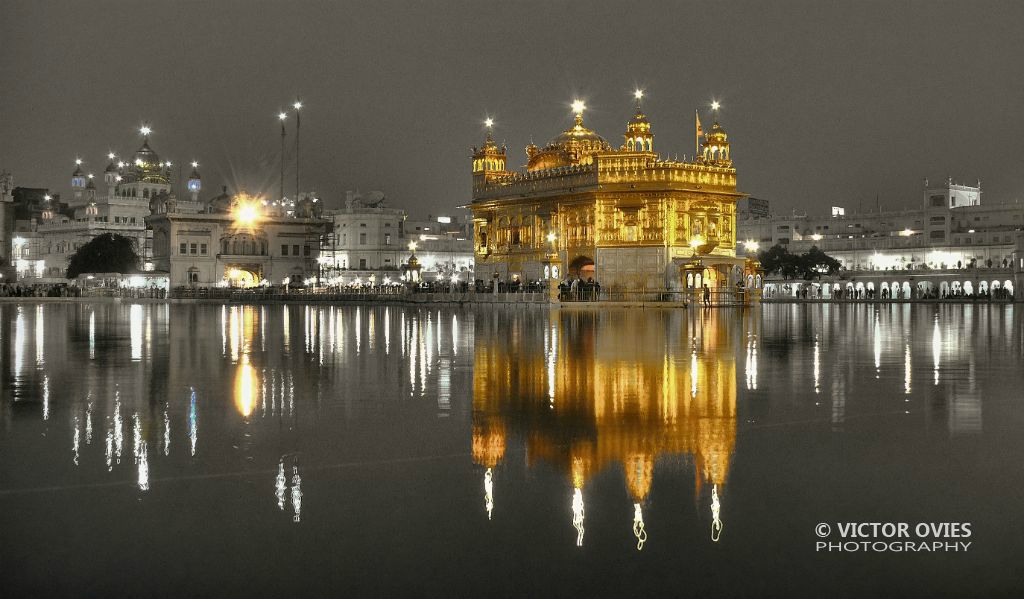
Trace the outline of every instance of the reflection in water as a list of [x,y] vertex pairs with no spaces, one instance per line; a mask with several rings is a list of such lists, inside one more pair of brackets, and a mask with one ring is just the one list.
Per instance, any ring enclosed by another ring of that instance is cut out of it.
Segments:
[[[699,488],[705,482],[715,485],[715,493],[726,481],[736,434],[736,350],[739,339],[747,339],[749,351],[754,353],[753,335],[741,330],[746,325],[709,313],[692,323],[680,312],[626,312],[602,313],[556,311],[507,314],[478,314],[475,329],[475,366],[473,408],[473,461],[488,470],[499,466],[510,442],[523,442],[530,465],[540,460],[562,469],[572,485],[572,521],[579,546],[583,540],[583,494],[587,481],[614,464],[622,469],[633,507],[633,532],[640,550],[648,539],[643,511],[648,500],[658,458],[675,455],[692,462]],[[683,365],[667,349],[678,344],[689,345]]]
[[287,482],[283,457],[282,458],[278,465],[278,472],[275,481],[275,496],[277,499],[278,508],[283,511],[286,503],[287,486]]
[[292,479],[291,496],[293,512],[293,522],[297,523],[300,522],[301,510],[301,505],[303,494],[301,490],[301,479],[298,467],[297,462],[293,464],[292,471]]
[[488,520],[492,520],[492,514],[494,506],[493,495],[493,477],[492,468],[487,468],[484,475],[484,495],[485,507],[488,516]]
[[145,491],[149,490],[149,468],[147,444],[143,438],[141,421],[137,412],[133,416],[134,425],[133,429],[134,455],[138,473],[137,484],[140,490]]
[[720,518],[721,505],[717,490],[717,485],[714,485],[712,491],[712,499],[711,506],[712,518],[711,537],[712,541],[717,542],[720,538],[723,526],[723,524]]
[[194,389],[190,389],[190,395],[188,417],[188,434],[190,445],[191,456],[195,457],[198,437],[198,427],[196,405],[196,393]]
[[641,503],[635,503],[634,506],[633,529],[633,533],[637,540],[637,551],[641,550],[647,539],[647,535],[643,518]]
[[573,516],[572,523],[577,532],[577,536],[576,545],[580,548],[583,544],[584,532],[584,520],[585,516],[582,489],[575,486],[571,506]]

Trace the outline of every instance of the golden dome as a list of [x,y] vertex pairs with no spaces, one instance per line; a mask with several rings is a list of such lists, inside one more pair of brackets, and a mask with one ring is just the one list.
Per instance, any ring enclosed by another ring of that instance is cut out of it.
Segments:
[[527,167],[530,171],[582,164],[588,164],[593,161],[588,157],[594,153],[613,150],[611,145],[600,135],[584,126],[581,114],[576,114],[574,126],[564,131],[552,139],[542,148],[532,150],[528,148],[529,163]]
[[727,141],[727,133],[720,125],[716,120],[713,124],[711,129],[708,134],[708,138],[710,141],[723,142]]

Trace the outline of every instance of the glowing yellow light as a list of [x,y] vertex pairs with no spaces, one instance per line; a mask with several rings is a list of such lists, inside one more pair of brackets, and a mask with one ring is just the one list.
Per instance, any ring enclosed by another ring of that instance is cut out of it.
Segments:
[[294,110],[298,110],[302,108],[302,104],[300,101],[296,101],[293,105]]
[[820,234],[812,234],[811,237],[812,240],[817,241],[821,240],[822,239],[822,235]]
[[235,404],[238,411],[243,417],[247,417],[252,414],[255,402],[255,375],[253,367],[249,363],[248,356],[243,356],[243,359],[239,367],[235,383]]
[[171,161],[167,161],[166,164],[167,167],[171,167],[172,165]]
[[280,112],[278,115],[279,120],[283,121],[287,118],[287,114],[284,112]]
[[693,249],[697,249],[698,248],[705,243],[704,242],[700,237],[696,237],[692,239],[691,238],[690,245]]
[[908,237],[913,235],[913,230],[906,228],[900,232],[900,236]]
[[197,168],[199,165],[197,161],[193,161],[192,160],[191,165],[193,168]]
[[108,155],[108,159],[112,160],[114,159],[116,155],[113,152],[109,152]]
[[45,194],[44,196],[44,200],[48,201],[52,199],[52,196],[48,195],[50,194]]
[[75,164],[80,166],[82,163],[83,162],[82,159],[78,158],[75,159]]
[[487,128],[492,128],[494,124],[494,120],[493,119],[489,117],[485,119],[484,123]]
[[408,245],[408,249],[412,252],[416,251],[418,245],[415,241],[411,241]]
[[118,168],[124,168],[126,165],[127,164],[123,161],[119,161],[118,164]]
[[115,177],[115,181],[119,182],[123,180],[122,176],[118,175]]
[[575,99],[572,103],[572,111],[577,115],[581,115],[586,110],[586,106],[584,102],[579,99]]
[[642,98],[644,94],[643,90],[637,88],[634,92],[634,98],[638,100],[642,99]]
[[749,252],[756,252],[759,248],[759,243],[753,240],[748,240],[744,242],[745,249]]
[[557,237],[555,233],[552,232],[547,235],[547,241],[553,243],[556,239]]
[[251,229],[256,226],[262,216],[258,201],[246,196],[239,200],[234,212],[235,227]]
[[139,128],[140,133],[144,136],[148,136],[152,131],[152,130],[149,126],[145,125],[144,125]]
[[712,110],[717,111],[718,111],[721,105],[720,104],[717,100],[713,100],[711,104],[711,106]]
[[90,180],[94,178],[94,174],[90,173],[87,176]]

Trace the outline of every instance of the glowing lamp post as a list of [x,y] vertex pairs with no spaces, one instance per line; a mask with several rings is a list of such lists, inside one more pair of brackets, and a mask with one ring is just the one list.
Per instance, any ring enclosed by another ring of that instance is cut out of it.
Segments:
[[559,299],[559,287],[558,289],[559,276],[557,242],[557,235],[554,231],[548,233],[547,240],[550,245],[550,250],[546,257],[545,264],[545,273],[548,284],[549,302],[557,302]]

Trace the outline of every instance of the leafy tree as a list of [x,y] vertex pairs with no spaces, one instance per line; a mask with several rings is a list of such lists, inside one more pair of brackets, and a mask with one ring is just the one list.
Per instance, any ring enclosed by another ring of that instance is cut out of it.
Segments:
[[133,239],[117,234],[106,233],[95,237],[81,247],[71,256],[66,276],[70,279],[75,278],[80,274],[93,272],[102,273],[118,273],[123,274],[137,272],[140,260]]
[[792,254],[784,246],[776,245],[768,250],[761,252],[758,257],[764,270],[770,274],[779,274],[787,280],[799,277],[809,281],[819,277],[823,274],[834,275],[839,272],[841,266],[838,260],[826,254],[815,245],[809,251],[801,255]]
[[840,270],[841,266],[839,261],[825,253],[816,246],[812,246],[808,252],[800,256],[799,261],[799,268],[801,276],[806,280],[811,280],[819,277],[823,274],[834,275]]

